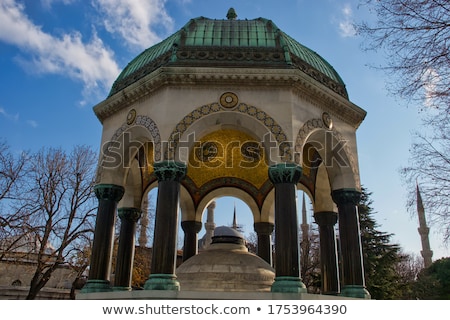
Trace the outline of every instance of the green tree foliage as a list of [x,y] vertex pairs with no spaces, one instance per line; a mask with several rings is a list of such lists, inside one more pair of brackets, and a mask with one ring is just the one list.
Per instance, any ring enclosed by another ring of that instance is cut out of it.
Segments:
[[361,236],[365,274],[367,290],[369,291],[373,299],[401,299],[403,285],[399,274],[396,267],[405,257],[400,253],[401,249],[398,244],[393,244],[391,241],[392,234],[384,232],[378,230],[379,226],[373,217],[374,213],[372,206],[371,193],[363,188],[360,204],[358,205],[361,231]]
[[415,284],[415,294],[418,299],[431,300],[450,300],[450,258],[443,258],[436,261],[429,267],[422,270],[419,274],[417,280]]

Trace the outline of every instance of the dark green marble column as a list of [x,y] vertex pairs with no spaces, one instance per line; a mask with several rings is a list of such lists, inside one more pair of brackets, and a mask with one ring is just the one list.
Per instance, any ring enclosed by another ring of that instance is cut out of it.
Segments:
[[357,206],[361,197],[361,193],[354,189],[339,189],[332,191],[333,201],[337,204],[339,217],[339,233],[341,257],[342,269],[342,278],[341,295],[350,297],[370,299],[370,295],[365,286],[360,230],[358,208]]
[[128,207],[118,209],[118,215],[121,220],[119,239],[116,263],[114,283],[114,290],[131,290],[132,271],[134,258],[135,244],[136,224],[141,215],[141,209]]
[[176,266],[177,236],[179,205],[180,181],[186,176],[186,164],[172,161],[163,161],[154,164],[154,171],[158,181],[158,190],[156,211],[154,235],[153,248],[151,266],[151,274],[144,287],[147,290],[179,290],[179,283],[176,278],[175,272]]
[[339,277],[338,262],[336,240],[335,230],[334,227],[338,219],[337,213],[333,212],[315,212],[314,215],[315,220],[319,227],[320,247],[321,284],[321,294],[336,295],[339,293]]
[[282,163],[269,167],[269,177],[275,189],[275,281],[271,288],[272,292],[306,293],[306,288],[300,278],[300,268],[298,232],[298,224],[296,198],[296,185],[300,179],[302,172],[301,167],[291,163]]
[[185,261],[191,257],[197,254],[198,250],[198,233],[202,227],[202,223],[198,221],[182,221],[181,225],[183,230],[185,234],[184,238],[183,255],[183,261]]
[[99,184],[94,187],[94,191],[98,199],[98,205],[96,221],[90,265],[88,281],[83,288],[82,292],[100,292],[111,291],[110,283],[111,263],[113,246],[114,228],[117,205],[124,193],[124,187],[111,184]]
[[274,224],[267,222],[259,222],[254,224],[254,228],[257,235],[257,255],[263,259],[272,266],[272,253],[271,236],[273,232],[274,228]]

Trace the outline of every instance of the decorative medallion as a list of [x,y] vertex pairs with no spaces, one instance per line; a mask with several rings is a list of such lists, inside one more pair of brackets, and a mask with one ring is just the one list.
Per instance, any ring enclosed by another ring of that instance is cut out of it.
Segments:
[[127,117],[127,121],[126,121],[128,125],[130,125],[135,122],[136,116],[136,110],[134,109],[132,109],[128,112]]
[[322,120],[324,125],[327,129],[331,130],[333,126],[333,123],[330,115],[326,112],[325,111],[322,115]]
[[217,155],[218,151],[218,147],[215,142],[204,142],[206,143],[202,143],[200,147],[196,148],[195,151],[197,159],[201,161],[202,162],[208,162],[215,158]]
[[223,94],[222,95],[220,98],[220,103],[223,107],[227,108],[231,108],[235,107],[238,103],[238,99],[237,95],[231,92],[227,92]]

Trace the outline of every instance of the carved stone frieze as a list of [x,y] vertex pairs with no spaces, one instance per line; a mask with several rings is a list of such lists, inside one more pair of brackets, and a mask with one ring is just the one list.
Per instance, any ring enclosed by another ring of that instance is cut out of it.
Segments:
[[162,86],[181,87],[194,85],[198,86],[205,85],[210,87],[215,85],[220,86],[227,85],[253,87],[286,87],[294,90],[317,104],[342,120],[351,124],[357,128],[366,115],[365,111],[355,105],[325,86],[317,83],[300,70],[292,69],[286,69],[264,70],[255,68],[242,70],[237,68],[216,68],[204,67],[200,68],[190,67],[162,67],[129,86],[124,90],[113,95],[94,107],[94,111],[101,122],[108,117],[120,110],[140,101],[147,99]]

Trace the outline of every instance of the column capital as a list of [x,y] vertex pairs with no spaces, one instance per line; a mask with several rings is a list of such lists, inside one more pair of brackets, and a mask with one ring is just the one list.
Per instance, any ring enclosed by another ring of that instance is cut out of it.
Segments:
[[96,195],[96,197],[100,200],[109,200],[116,201],[116,202],[120,201],[125,191],[124,187],[118,185],[110,184],[99,184],[95,186],[94,187],[94,191]]
[[118,209],[118,215],[121,220],[127,220],[131,222],[137,222],[141,216],[142,212],[142,210],[138,208],[130,207],[123,207]]
[[355,189],[351,188],[342,188],[344,189],[340,189],[334,190],[332,192],[332,198],[334,202],[338,205],[345,204],[358,205],[361,199],[361,192]]
[[175,181],[180,182],[185,176],[187,171],[187,167],[185,163],[172,161],[173,160],[167,160],[155,163],[154,162],[153,168],[154,166],[154,172],[159,182],[160,181]]
[[273,232],[274,228],[274,224],[269,222],[256,222],[258,223],[254,223],[254,228],[255,232],[259,235],[271,235]]
[[325,211],[321,212],[315,212],[314,214],[314,218],[316,222],[319,226],[333,226],[337,223],[338,219],[338,215],[336,212],[330,211]]
[[286,183],[290,183],[297,184],[301,178],[302,172],[302,168],[294,163],[281,163],[270,166],[268,172],[269,178],[273,184]]
[[181,224],[183,231],[187,232],[192,231],[196,233],[197,233],[201,230],[202,226],[202,222],[196,221],[182,221]]

